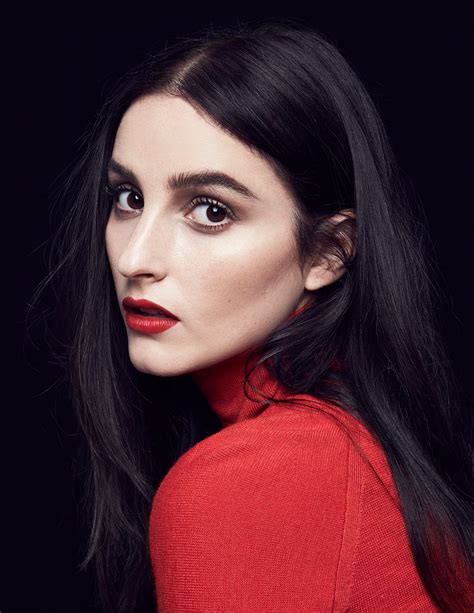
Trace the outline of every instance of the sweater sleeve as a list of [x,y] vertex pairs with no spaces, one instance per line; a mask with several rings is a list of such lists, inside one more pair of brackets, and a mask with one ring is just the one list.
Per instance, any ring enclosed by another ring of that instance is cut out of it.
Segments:
[[[253,420],[227,428],[203,441],[182,456],[165,477],[154,498],[150,520],[150,546],[159,612],[241,612],[342,611],[350,596],[353,560],[360,519],[360,478],[349,436],[329,419],[320,418],[311,428],[285,427],[271,420]],[[353,477],[349,486],[349,470]]]

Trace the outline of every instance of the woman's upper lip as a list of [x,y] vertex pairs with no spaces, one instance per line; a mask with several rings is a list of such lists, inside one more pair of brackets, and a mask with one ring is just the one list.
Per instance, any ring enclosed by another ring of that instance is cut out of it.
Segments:
[[122,306],[126,309],[134,308],[138,308],[146,310],[160,310],[165,314],[173,318],[178,319],[174,314],[162,306],[149,300],[145,299],[135,299],[129,296],[122,299]]

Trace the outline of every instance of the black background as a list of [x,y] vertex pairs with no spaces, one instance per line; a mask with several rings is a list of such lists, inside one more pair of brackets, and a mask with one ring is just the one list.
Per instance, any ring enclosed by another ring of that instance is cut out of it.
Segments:
[[15,15],[3,22],[3,37],[8,40],[8,80],[3,97],[12,107],[3,114],[3,127],[9,138],[4,150],[12,167],[3,178],[2,233],[7,250],[3,260],[3,280],[7,310],[4,321],[6,332],[15,331],[14,356],[3,371],[7,390],[15,380],[15,393],[1,411],[6,418],[4,451],[5,484],[2,508],[7,512],[2,540],[4,566],[0,612],[18,610],[89,611],[91,577],[76,572],[79,545],[82,541],[75,514],[76,502],[71,482],[72,448],[72,420],[56,370],[45,357],[41,330],[35,332],[38,350],[23,343],[25,309],[35,288],[46,273],[44,245],[59,221],[49,213],[55,180],[77,153],[77,141],[116,77],[152,50],[179,34],[191,33],[203,25],[231,24],[268,17],[294,17],[306,20],[335,43],[364,82],[381,114],[398,160],[412,187],[412,195],[425,209],[444,296],[442,302],[443,336],[465,392],[469,389],[472,361],[467,335],[473,307],[468,298],[473,280],[470,252],[473,237],[471,192],[467,190],[467,83],[470,79],[463,56],[466,52],[465,18],[452,3],[448,12],[440,8],[416,13],[397,4],[380,3],[378,9],[340,3],[315,3],[311,11],[282,9],[260,12],[236,4],[232,10],[206,4],[154,3],[104,3],[97,5],[39,3],[31,6],[17,5]]

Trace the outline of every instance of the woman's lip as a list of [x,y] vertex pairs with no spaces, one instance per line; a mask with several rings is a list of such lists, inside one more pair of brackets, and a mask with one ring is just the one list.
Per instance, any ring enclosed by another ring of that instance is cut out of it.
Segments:
[[125,297],[122,301],[122,305],[124,309],[130,312],[130,309],[137,308],[148,310],[159,310],[173,319],[178,320],[178,317],[168,310],[160,305],[146,299],[135,299],[131,297]]
[[148,316],[132,312],[127,309],[126,316],[126,324],[132,329],[139,332],[150,334],[155,334],[163,332],[174,326],[178,323],[178,319],[155,316]]

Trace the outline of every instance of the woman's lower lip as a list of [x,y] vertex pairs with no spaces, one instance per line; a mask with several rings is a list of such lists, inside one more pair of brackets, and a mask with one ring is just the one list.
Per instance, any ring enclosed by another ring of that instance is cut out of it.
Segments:
[[177,319],[155,316],[147,316],[133,312],[127,310],[126,315],[126,321],[128,326],[135,331],[151,334],[155,334],[163,332],[174,326],[178,321]]

